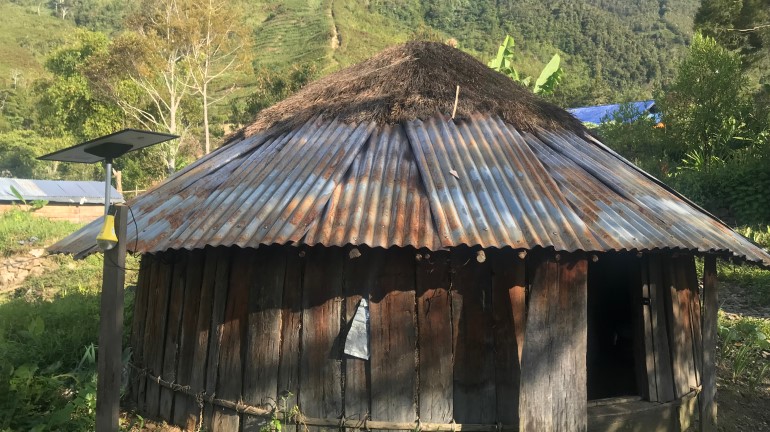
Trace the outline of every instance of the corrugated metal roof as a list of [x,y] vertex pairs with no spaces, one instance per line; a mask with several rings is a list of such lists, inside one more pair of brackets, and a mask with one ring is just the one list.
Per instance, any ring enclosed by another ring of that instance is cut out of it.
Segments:
[[[60,203],[87,204],[104,204],[104,198],[105,186],[104,182],[92,181],[39,180],[8,178],[0,178],[0,201],[18,201],[17,197],[11,192],[11,187],[15,188],[25,201],[43,200]],[[123,202],[123,196],[113,187],[111,191],[110,202],[115,203]]]
[[[571,108],[567,110],[569,112],[579,120],[584,123],[588,123],[599,124],[610,119],[617,112],[623,104],[608,104],[606,105],[591,106],[583,107]],[[639,113],[652,116],[655,121],[660,121],[660,114],[654,110],[655,104],[655,100],[648,100],[644,101],[630,102],[628,103],[636,109]]]
[[[478,114],[459,121],[439,115],[392,126],[356,125],[313,119],[300,128],[278,136],[259,135],[227,145],[187,168],[160,186],[130,202],[139,232],[129,223],[129,249],[142,253],[184,248],[190,249],[221,245],[252,247],[262,244],[304,243],[337,246],[365,244],[374,247],[405,246],[436,248],[464,245],[523,248],[552,247],[561,251],[593,251],[676,249],[730,254],[770,266],[770,255],[592,138],[565,131],[522,132],[494,116]],[[93,239],[99,226],[99,220],[52,247],[51,251],[80,254],[93,251]]]

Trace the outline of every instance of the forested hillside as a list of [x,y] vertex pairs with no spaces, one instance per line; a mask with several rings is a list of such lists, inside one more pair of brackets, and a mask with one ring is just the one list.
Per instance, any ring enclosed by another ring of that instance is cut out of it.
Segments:
[[[47,3],[34,0],[0,0],[0,104],[0,171],[7,175],[41,177],[77,177],[96,174],[99,170],[44,165],[33,160],[36,155],[127,126],[150,128],[183,135],[173,146],[121,161],[126,187],[145,187],[217,146],[228,132],[251,120],[258,111],[290,94],[311,80],[371,56],[387,46],[410,40],[431,40],[452,43],[487,63],[507,33],[515,37],[515,68],[527,75],[536,75],[554,54],[562,56],[562,81],[550,98],[564,107],[647,98],[674,78],[677,64],[686,53],[699,0],[578,0],[450,0],[210,0],[55,0]],[[214,40],[199,32],[213,22]]]
[[[413,38],[456,39],[461,47],[484,59],[492,55],[497,44],[508,33],[515,36],[526,69],[535,70],[557,50],[566,57],[568,86],[585,87],[594,79],[593,86],[602,88],[604,99],[620,94],[635,93],[649,94],[654,85],[671,78],[674,61],[681,57],[683,46],[689,41],[698,0],[667,1],[663,0],[498,1],[494,0],[374,0],[363,2],[354,0],[240,0],[241,25],[251,34],[254,63],[259,65],[282,68],[313,61],[321,71],[330,71],[363,59],[386,46]],[[135,7],[138,1],[94,0],[59,0],[46,3],[30,0],[2,0],[0,5],[0,75],[7,86],[11,72],[24,74],[28,80],[39,76],[44,55],[65,41],[66,30],[78,26],[113,34],[120,31],[125,13]],[[592,99],[583,95],[568,95],[573,99]]]

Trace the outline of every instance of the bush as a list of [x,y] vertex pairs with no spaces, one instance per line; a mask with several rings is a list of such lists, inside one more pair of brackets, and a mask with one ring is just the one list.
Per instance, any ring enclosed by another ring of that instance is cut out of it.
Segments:
[[708,210],[732,225],[748,225],[767,224],[770,220],[770,165],[770,157],[760,156],[752,158],[742,158],[729,161],[722,166],[714,167],[708,171],[683,170],[669,180],[673,187]]

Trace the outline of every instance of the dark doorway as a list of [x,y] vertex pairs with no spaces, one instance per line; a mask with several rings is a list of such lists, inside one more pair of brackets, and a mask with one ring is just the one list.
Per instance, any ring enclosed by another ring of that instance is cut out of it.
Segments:
[[638,277],[634,272],[638,272],[638,258],[631,254],[603,254],[598,261],[589,263],[588,272],[588,341],[587,364],[587,390],[589,400],[624,396],[639,395],[636,375],[634,349],[634,339],[639,336],[634,333],[634,313],[632,289]]

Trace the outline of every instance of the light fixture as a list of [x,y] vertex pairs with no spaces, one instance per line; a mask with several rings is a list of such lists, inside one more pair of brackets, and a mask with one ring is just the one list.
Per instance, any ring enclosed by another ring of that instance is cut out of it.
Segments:
[[108,214],[110,205],[112,165],[113,160],[129,152],[177,138],[177,135],[132,129],[124,129],[124,130],[107,135],[61,150],[39,157],[40,160],[58,161],[80,163],[90,163],[103,162],[105,169],[105,215],[103,227],[96,239],[97,245],[101,251],[111,250],[119,241],[115,235],[114,216]]
[[114,215],[105,215],[103,226],[96,238],[97,247],[103,252],[112,249],[117,245],[118,241],[115,231],[115,224]]
[[126,242],[116,236],[116,231],[125,237],[127,226],[127,206],[114,206],[113,210],[117,217],[118,226],[116,227],[116,216],[110,213],[111,172],[113,159],[132,151],[179,137],[172,135],[131,129],[128,129],[40,157],[39,159],[81,163],[93,163],[103,161],[105,169],[105,214],[103,226],[96,239],[97,246],[104,252],[98,345],[99,353],[97,360],[97,394],[95,431],[119,431],[119,410],[121,373],[122,369],[123,311],[125,275]]

